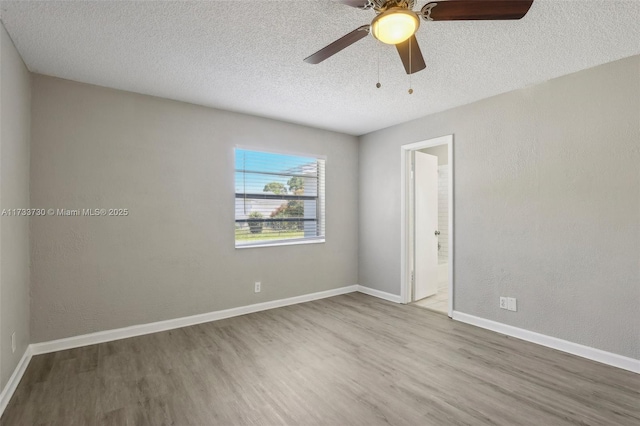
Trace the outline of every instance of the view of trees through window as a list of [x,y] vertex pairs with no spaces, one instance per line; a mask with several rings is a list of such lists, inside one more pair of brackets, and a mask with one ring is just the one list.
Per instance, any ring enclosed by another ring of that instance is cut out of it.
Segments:
[[315,158],[236,149],[236,229],[235,234],[236,246],[255,244],[276,243],[280,240],[313,239],[324,236],[323,218],[324,214],[324,160]]

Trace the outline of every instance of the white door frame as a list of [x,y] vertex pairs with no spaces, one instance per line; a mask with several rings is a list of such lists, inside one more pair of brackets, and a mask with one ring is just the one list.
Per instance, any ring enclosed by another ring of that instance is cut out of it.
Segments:
[[410,220],[410,191],[412,187],[411,180],[411,152],[417,150],[442,145],[448,145],[448,174],[449,178],[448,185],[448,223],[449,227],[448,246],[449,290],[448,305],[448,314],[451,318],[453,311],[453,299],[454,277],[453,273],[454,257],[453,243],[454,237],[454,224],[453,220],[454,214],[454,170],[453,147],[453,134],[426,140],[401,146],[401,302],[406,304],[411,302],[411,266],[412,260],[409,256],[412,252],[410,245],[413,244],[413,224]]

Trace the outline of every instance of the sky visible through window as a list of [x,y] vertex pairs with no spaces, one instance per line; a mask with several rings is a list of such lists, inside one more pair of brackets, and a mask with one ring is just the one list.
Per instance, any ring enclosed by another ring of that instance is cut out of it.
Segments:
[[[310,171],[309,167],[314,167],[313,171],[315,175],[316,170],[317,158],[282,154],[236,149],[235,162],[235,193],[263,193],[264,186],[272,182],[277,182],[282,184],[287,188],[287,181],[291,178],[285,175],[295,174],[308,175]],[[256,173],[246,173],[251,171],[274,173],[280,173],[285,176]]]

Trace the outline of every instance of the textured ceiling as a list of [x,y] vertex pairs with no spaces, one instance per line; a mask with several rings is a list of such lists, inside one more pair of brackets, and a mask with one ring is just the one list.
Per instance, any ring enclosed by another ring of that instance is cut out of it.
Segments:
[[[351,8],[330,0],[266,1],[228,1],[43,1],[2,2],[1,18],[29,69],[36,73],[298,123],[358,135],[621,58],[640,54],[640,0],[536,0],[527,16],[520,21],[422,22],[417,34],[428,68],[412,76],[413,96],[407,93],[410,83],[394,47],[381,45],[370,36],[317,66],[304,63],[302,59],[373,18],[374,12]],[[378,78],[378,57],[382,88],[376,89]]]

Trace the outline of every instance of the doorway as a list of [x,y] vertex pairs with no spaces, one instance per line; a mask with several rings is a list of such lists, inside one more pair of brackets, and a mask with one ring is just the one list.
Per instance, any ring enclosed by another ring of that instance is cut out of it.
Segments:
[[402,249],[401,254],[402,269],[401,284],[401,296],[403,303],[415,303],[419,306],[445,313],[451,317],[453,312],[453,291],[454,285],[453,266],[454,262],[453,251],[453,134],[402,146],[401,151],[402,162],[401,173],[401,228]]

